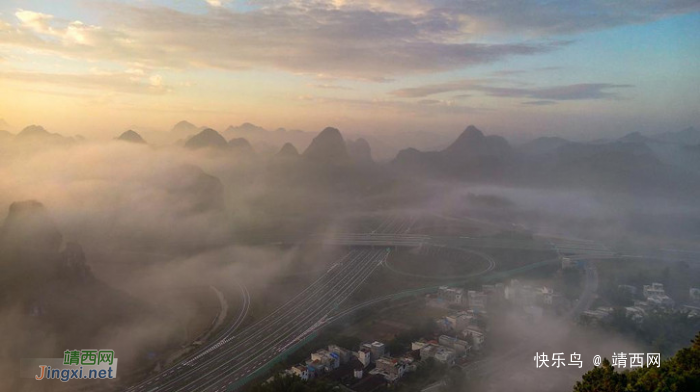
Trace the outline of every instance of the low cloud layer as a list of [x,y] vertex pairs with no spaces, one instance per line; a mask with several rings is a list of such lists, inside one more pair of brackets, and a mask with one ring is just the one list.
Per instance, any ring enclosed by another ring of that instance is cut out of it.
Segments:
[[529,102],[529,104],[549,104],[555,101],[603,99],[614,99],[621,98],[618,90],[633,87],[632,85],[624,84],[600,83],[586,83],[545,87],[507,87],[500,84],[496,81],[482,80],[461,80],[450,82],[395,90],[391,94],[397,97],[408,98],[421,98],[449,92],[479,92],[488,96],[498,97],[525,98],[533,99],[535,103]]

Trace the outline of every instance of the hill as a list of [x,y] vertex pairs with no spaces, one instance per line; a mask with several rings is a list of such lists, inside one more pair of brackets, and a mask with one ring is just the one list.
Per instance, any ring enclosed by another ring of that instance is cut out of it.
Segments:
[[351,162],[344,139],[337,128],[327,127],[313,139],[310,145],[303,153],[303,157],[309,160],[323,163],[344,164]]
[[146,144],[145,140],[136,132],[132,130],[127,130],[115,139],[117,140],[139,144]]
[[229,145],[223,136],[216,131],[210,128],[207,128],[197,134],[193,136],[185,142],[185,147],[191,149],[200,149],[204,148],[223,149],[228,149]]
[[183,120],[174,125],[170,132],[174,138],[179,139],[185,139],[199,132],[200,130],[198,127],[191,123]]

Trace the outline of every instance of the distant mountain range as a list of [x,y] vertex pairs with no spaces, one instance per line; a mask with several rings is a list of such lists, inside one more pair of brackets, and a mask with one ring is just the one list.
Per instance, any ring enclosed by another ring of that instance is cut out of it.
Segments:
[[[396,174],[425,175],[442,178],[458,178],[466,181],[551,186],[557,185],[598,187],[631,191],[666,188],[670,191],[683,183],[686,189],[695,189],[700,171],[700,132],[693,127],[678,131],[647,135],[634,132],[615,140],[598,140],[590,142],[575,142],[557,137],[542,137],[516,147],[500,136],[485,134],[474,126],[468,126],[453,142],[438,150],[424,151],[414,148],[402,149],[385,167]],[[192,123],[183,121],[175,125],[171,133],[183,137],[183,147],[193,150],[216,150],[246,159],[266,159],[273,156],[289,159],[301,158],[305,161],[337,166],[360,165],[374,165],[372,146],[366,138],[346,140],[338,129],[329,127],[315,136],[307,132],[279,130],[269,131],[250,123],[228,128],[224,134],[236,136],[228,139],[212,128],[200,129]],[[75,143],[76,139],[49,132],[40,126],[32,125],[15,135],[6,132],[0,133],[0,140],[20,143],[57,145]],[[128,130],[116,139],[141,144],[146,142],[136,131]],[[303,153],[299,153],[293,142],[284,139],[297,135],[310,139]],[[257,153],[251,139],[268,140],[270,135],[280,141],[281,148],[263,141],[258,144],[265,153]]]
[[434,174],[442,176],[456,176],[466,179],[486,179],[490,180],[502,176],[506,165],[512,158],[513,153],[512,148],[506,140],[499,136],[486,136],[474,126],[468,126],[453,143],[443,150],[438,151],[422,152],[412,148],[400,151],[396,158],[389,164],[394,168],[407,172],[413,172],[425,174]]
[[650,137],[634,133],[617,140],[586,143],[572,142],[562,138],[544,137],[514,148],[503,138],[496,136],[487,136],[471,125],[446,149],[424,152],[411,148],[402,150],[389,165],[394,171],[408,175],[422,174],[434,177],[455,178],[470,181],[529,186],[562,186],[635,192],[639,191],[677,193],[697,192],[700,188],[700,147],[684,144],[693,141],[697,133],[692,129]]

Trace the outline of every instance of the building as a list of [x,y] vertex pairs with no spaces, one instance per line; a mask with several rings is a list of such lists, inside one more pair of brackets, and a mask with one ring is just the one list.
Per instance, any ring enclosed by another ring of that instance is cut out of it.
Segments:
[[337,369],[340,365],[340,361],[338,355],[330,352],[326,350],[319,350],[311,354],[311,361],[314,362],[319,361],[326,369],[330,370]]
[[308,381],[309,379],[309,372],[307,367],[302,365],[295,365],[289,369],[287,373],[290,374],[295,375],[302,379],[304,381]]
[[504,299],[505,291],[505,285],[502,283],[498,283],[493,285],[486,284],[482,285],[482,291],[486,294],[489,299],[493,299],[500,300]]
[[467,295],[468,307],[473,310],[482,312],[485,311],[487,302],[487,296],[485,293],[478,291],[468,291]]
[[475,324],[476,319],[475,314],[468,312],[461,311],[456,313],[449,315],[444,318],[445,323],[444,324],[446,330],[450,329],[458,332],[466,328]]
[[380,342],[376,341],[372,343],[364,343],[361,347],[368,349],[371,354],[370,359],[372,363],[375,363],[377,360],[385,355],[385,345]]
[[562,257],[561,260],[561,268],[564,269],[569,269],[577,267],[577,262],[568,257]]
[[632,307],[625,307],[625,314],[627,318],[629,318],[638,323],[641,323],[646,316],[646,312],[643,308],[635,306],[630,306]]
[[468,328],[463,330],[461,334],[464,339],[467,343],[471,341],[471,347],[475,350],[480,350],[485,340],[485,336],[483,332],[478,329],[474,328]]
[[553,289],[543,286],[537,287],[533,287],[529,285],[524,285],[516,280],[511,280],[510,284],[505,289],[505,299],[517,305],[525,307],[532,306],[550,306],[553,304],[555,295]]
[[421,339],[422,340],[412,342],[411,349],[413,351],[422,349],[422,348],[428,344],[425,340]]
[[364,374],[364,369],[361,364],[360,366],[355,367],[353,372],[354,378],[358,379],[362,379]]
[[456,352],[452,349],[447,347],[443,347],[433,342],[427,344],[420,349],[420,356],[423,361],[429,358],[433,358],[438,361],[445,364],[449,365],[453,365],[456,357]]
[[581,315],[581,318],[588,321],[592,323],[600,323],[608,321],[613,313],[613,309],[609,307],[600,307],[596,309],[584,311]]
[[554,293],[553,289],[548,288],[544,286],[540,287],[535,288],[537,298],[540,298],[543,304],[548,305],[552,305],[553,303]]
[[385,376],[386,380],[391,383],[395,382],[404,375],[405,367],[403,363],[398,360],[394,358],[388,357],[381,357],[376,362],[376,366],[375,370]]
[[650,296],[647,300],[648,303],[653,306],[660,307],[672,307],[676,304],[675,303],[670,297],[665,294],[660,294],[662,295],[656,295]]
[[442,346],[447,347],[454,349],[458,356],[464,356],[471,349],[471,345],[467,341],[445,335],[441,335],[438,339],[438,343]]
[[692,302],[696,303],[700,303],[700,288],[690,288],[689,293],[689,297]]
[[618,291],[626,293],[632,295],[636,295],[637,291],[637,288],[633,286],[629,285],[618,285]]
[[332,353],[337,355],[339,359],[341,365],[348,363],[352,358],[352,353],[348,350],[343,348],[336,345],[329,345],[328,347],[328,351]]
[[438,361],[449,366],[453,366],[455,362],[456,356],[456,352],[452,349],[444,347],[438,347],[437,351],[435,352],[433,357]]
[[650,285],[644,285],[643,288],[643,294],[646,299],[649,299],[649,297],[657,295],[665,295],[665,291],[662,283],[653,283]]
[[648,304],[652,306],[663,307],[673,307],[675,304],[673,300],[666,294],[662,283],[653,283],[650,285],[643,285],[643,294],[646,299]]
[[313,361],[312,360],[308,360],[306,364],[307,369],[308,373],[308,379],[313,379],[319,376],[324,373],[328,370],[321,362],[317,360]]
[[357,357],[360,362],[365,367],[369,366],[371,362],[371,351],[365,347],[361,347],[357,354]]
[[438,290],[438,298],[449,304],[461,305],[463,296],[464,290],[460,288],[451,288],[447,286],[441,286]]

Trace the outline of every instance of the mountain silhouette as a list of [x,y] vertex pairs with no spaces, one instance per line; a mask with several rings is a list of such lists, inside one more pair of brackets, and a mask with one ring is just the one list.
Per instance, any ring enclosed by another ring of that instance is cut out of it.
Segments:
[[52,252],[57,252],[61,246],[62,240],[62,236],[56,227],[54,222],[43,205],[35,200],[27,200],[29,201],[16,202],[12,203],[9,208],[9,212],[0,231],[0,241],[6,249],[9,247],[25,251]]
[[115,139],[117,140],[124,141],[132,143],[141,144],[146,144],[145,140],[136,132],[132,130],[128,130],[124,132],[121,135]]
[[299,157],[300,155],[298,151],[294,145],[290,143],[285,143],[280,150],[276,154],[277,157]]
[[630,143],[646,143],[653,142],[654,140],[641,134],[641,133],[636,131],[627,134],[624,136],[618,139],[619,142]]
[[247,139],[243,138],[234,138],[229,140],[228,144],[234,152],[240,155],[255,155],[255,150]]
[[348,163],[350,159],[344,140],[339,130],[331,127],[327,127],[313,139],[311,143],[307,148],[302,155],[309,160],[323,163],[342,164]]
[[14,140],[18,142],[25,143],[57,144],[66,144],[74,142],[73,138],[63,136],[57,133],[51,133],[49,132],[41,126],[35,125],[31,125],[24,128],[21,132],[16,135]]
[[680,131],[670,132],[666,132],[655,136],[654,138],[657,140],[674,143],[682,144],[692,146],[700,144],[700,132],[693,127],[689,127]]
[[191,149],[211,148],[220,149],[225,149],[230,148],[228,144],[221,134],[210,128],[204,130],[193,136],[185,142],[185,147]]
[[185,139],[199,132],[200,130],[198,127],[191,123],[183,120],[174,125],[170,132],[175,138],[180,139]]
[[392,161],[391,165],[400,170],[461,177],[467,179],[496,179],[503,175],[505,168],[513,153],[512,148],[506,140],[499,136],[486,136],[473,125],[466,128],[453,143],[443,150],[431,152],[422,152],[411,148],[400,151],[396,158]]
[[554,151],[558,148],[571,142],[570,141],[560,137],[540,137],[520,146],[518,149],[519,152],[530,155],[538,155],[550,153]]
[[372,163],[374,162],[372,157],[370,144],[365,138],[359,138],[354,141],[349,141],[346,143],[347,147],[347,151],[349,155],[355,163],[363,164]]
[[228,137],[240,137],[254,135],[262,133],[267,133],[268,131],[262,127],[256,125],[251,123],[246,122],[238,126],[229,126],[223,133]]

